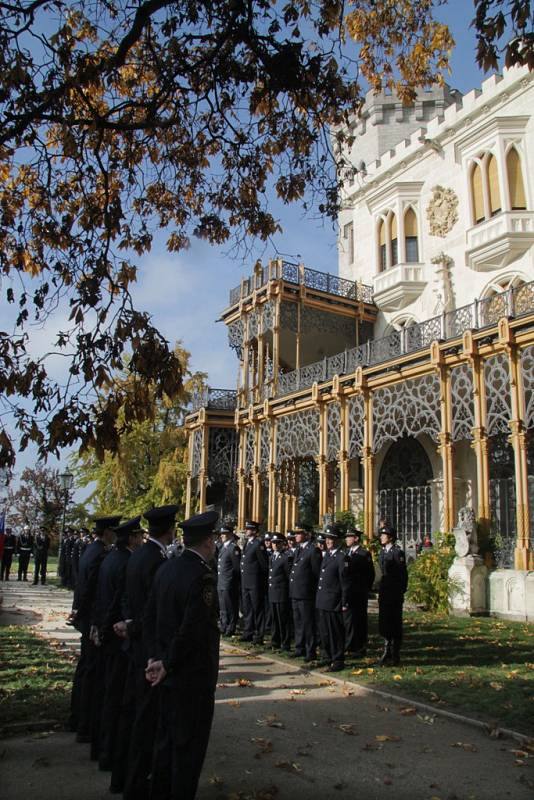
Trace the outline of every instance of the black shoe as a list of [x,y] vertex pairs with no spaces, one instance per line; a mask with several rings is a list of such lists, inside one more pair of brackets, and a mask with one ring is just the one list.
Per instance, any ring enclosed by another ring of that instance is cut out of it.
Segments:
[[326,672],[335,672],[342,671],[344,668],[344,664],[336,663],[332,663],[327,667]]

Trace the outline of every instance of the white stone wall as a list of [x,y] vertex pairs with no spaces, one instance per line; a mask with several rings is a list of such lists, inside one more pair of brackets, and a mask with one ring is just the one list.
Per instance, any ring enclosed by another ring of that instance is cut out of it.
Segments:
[[490,573],[488,577],[488,609],[491,614],[511,619],[534,621],[534,572],[508,569],[498,569]]
[[[384,152],[379,160],[366,164],[367,175],[356,175],[355,184],[347,192],[339,221],[340,232],[349,221],[354,225],[354,264],[349,264],[342,232],[340,236],[339,271],[342,276],[371,284],[378,273],[376,219],[379,212],[395,202],[407,203],[412,196],[418,197],[419,260],[423,265],[424,287],[420,295],[402,309],[381,311],[374,331],[377,337],[389,331],[391,325],[407,317],[419,322],[436,315],[436,294],[439,289],[436,265],[430,262],[442,251],[452,259],[450,308],[460,307],[482,296],[488,287],[514,274],[528,281],[534,278],[534,247],[501,268],[477,271],[466,265],[467,231],[472,227],[466,161],[481,147],[487,146],[489,129],[496,119],[505,119],[504,127],[517,121],[520,131],[527,209],[534,209],[534,78],[525,68],[505,71],[504,77],[493,76],[483,83],[481,91],[473,91],[461,98],[461,105],[449,105],[441,119],[426,122],[407,139],[399,142],[394,150]],[[451,188],[458,197],[458,221],[444,238],[430,234],[426,212],[435,185]],[[394,121],[388,127],[388,137],[393,142],[395,130],[403,136],[403,124],[396,130]],[[352,150],[354,163],[358,163],[358,140]],[[499,131],[501,145],[507,141],[506,131]],[[369,139],[369,125],[364,138]]]

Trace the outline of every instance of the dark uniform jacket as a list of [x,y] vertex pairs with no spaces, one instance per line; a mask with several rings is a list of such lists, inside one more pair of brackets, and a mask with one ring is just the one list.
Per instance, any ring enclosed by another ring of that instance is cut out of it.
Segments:
[[34,555],[46,556],[48,552],[50,544],[50,536],[46,534],[39,534],[35,537],[33,551],[34,549]]
[[385,599],[388,598],[396,599],[402,597],[406,591],[408,583],[408,576],[404,551],[398,545],[394,544],[387,552],[385,548],[381,550],[379,561],[382,574],[379,590],[380,597]]
[[103,540],[97,539],[86,548],[79,562],[78,578],[73,603],[73,609],[77,610],[75,625],[78,630],[88,629],[91,621],[92,607],[95,600],[99,570],[102,563],[107,554],[106,546]]
[[289,577],[292,565],[292,556],[285,552],[283,553],[273,553],[270,559],[269,573],[268,578],[268,598],[271,603],[276,603],[287,602],[289,599]]
[[240,576],[240,569],[241,549],[234,543],[229,541],[220,548],[218,552],[217,571],[218,575],[217,582],[217,586],[219,590],[228,590],[235,587],[238,584]]
[[349,601],[352,596],[360,594],[367,594],[371,589],[373,585],[375,577],[375,571],[371,554],[367,549],[362,546],[357,546],[352,553],[348,550],[347,555],[349,562],[347,575],[349,583]]
[[322,561],[321,551],[310,542],[304,547],[301,545],[297,547],[295,553],[290,574],[289,589],[289,595],[291,599],[302,600],[314,600]]
[[102,563],[98,577],[95,601],[93,606],[91,623],[98,627],[103,642],[116,640],[117,647],[120,647],[121,641],[113,634],[113,625],[123,619],[122,612],[122,601],[126,580],[126,571],[131,552],[127,547],[120,547],[112,550]]
[[17,540],[14,534],[10,533],[5,535],[4,544],[4,552],[9,551],[10,554],[13,554],[16,548]]
[[146,640],[148,657],[163,661],[167,674],[164,684],[183,688],[190,692],[214,693],[216,687],[219,659],[219,640],[217,591],[215,574],[198,554],[186,548],[180,558],[169,560],[157,573],[149,598],[144,619],[143,634]]
[[22,553],[31,553],[33,546],[34,541],[32,535],[27,533],[23,533],[18,537],[17,547],[17,551],[19,555]]
[[348,605],[347,596],[348,583],[347,576],[349,563],[347,555],[341,550],[337,550],[332,554],[328,550],[322,559],[316,598],[316,608],[320,610],[341,612],[343,606]]
[[266,588],[268,571],[269,569],[268,556],[263,541],[258,538],[248,540],[244,547],[240,563],[242,588],[259,590],[264,591]]
[[[148,598],[156,572],[167,560],[165,555],[157,543],[149,540],[133,552],[128,562],[126,573],[126,584],[125,601],[123,609],[123,619],[131,620],[128,626],[128,634],[134,657],[137,664],[144,667],[146,663],[146,654],[142,645],[142,624]],[[174,560],[179,562],[181,558]]]

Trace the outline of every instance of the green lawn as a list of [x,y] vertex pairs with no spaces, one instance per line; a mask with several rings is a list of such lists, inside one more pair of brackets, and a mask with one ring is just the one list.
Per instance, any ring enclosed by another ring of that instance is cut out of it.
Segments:
[[377,660],[382,651],[381,640],[378,635],[376,615],[370,615],[370,640],[367,657],[356,662],[348,661],[346,671],[335,674],[339,677],[387,691],[434,706],[480,719],[490,724],[514,729],[534,737],[534,626],[524,623],[509,622],[491,618],[463,618],[417,612],[406,612],[405,617],[405,632],[401,667],[385,668],[377,665]]
[[17,723],[34,723],[40,720],[52,720],[64,725],[67,718],[70,699],[70,687],[74,670],[75,660],[70,654],[63,653],[27,628],[20,626],[0,626],[0,714],[1,726]]

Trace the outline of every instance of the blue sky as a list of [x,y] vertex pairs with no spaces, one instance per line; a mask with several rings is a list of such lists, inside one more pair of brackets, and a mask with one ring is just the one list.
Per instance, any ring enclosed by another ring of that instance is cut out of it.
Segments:
[[[228,290],[250,272],[257,257],[265,261],[279,253],[300,261],[315,269],[327,272],[337,272],[336,233],[329,221],[306,217],[298,205],[286,207],[276,201],[273,205],[284,232],[278,235],[267,245],[256,245],[245,260],[229,253],[230,248],[212,247],[204,242],[194,241],[190,249],[177,255],[166,252],[164,235],[155,236],[152,252],[141,261],[138,282],[133,291],[136,305],[151,314],[156,325],[171,343],[179,339],[191,353],[192,369],[208,372],[208,382],[214,387],[235,388],[238,364],[235,355],[227,346],[225,325],[215,322],[227,304]],[[449,24],[457,44],[452,57],[452,73],[447,82],[464,93],[479,85],[485,77],[475,65],[475,37],[469,26],[473,13],[472,0],[452,0],[440,10],[440,18]],[[34,453],[29,450],[18,456],[16,473],[35,462]],[[53,333],[61,328],[61,322],[58,318],[49,322],[47,327],[51,342]],[[66,463],[50,458],[49,465],[62,467]],[[9,315],[2,297],[0,307],[4,318]],[[46,331],[38,339],[46,338]]]

